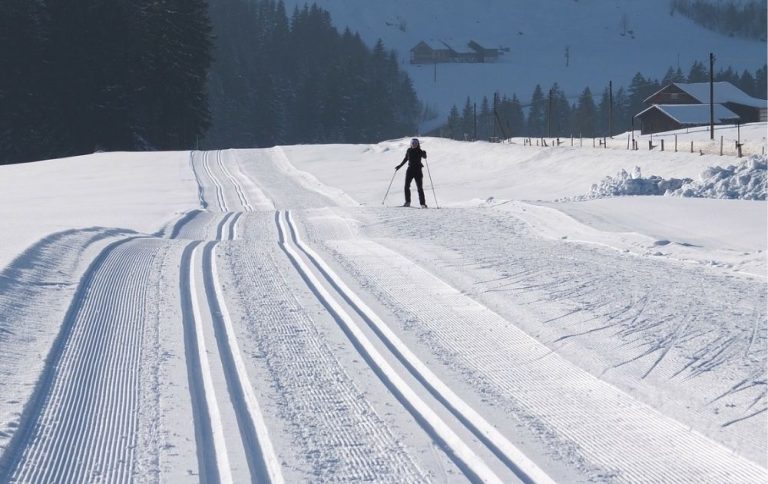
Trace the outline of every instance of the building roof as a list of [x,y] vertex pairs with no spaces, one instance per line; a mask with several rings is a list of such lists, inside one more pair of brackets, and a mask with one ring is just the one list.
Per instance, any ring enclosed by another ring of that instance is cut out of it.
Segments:
[[[645,113],[653,109],[657,109],[682,125],[697,125],[708,124],[710,121],[710,113],[709,104],[668,104],[664,105],[654,105],[648,108],[637,115],[638,118]],[[722,123],[733,120],[738,120],[739,116],[721,104],[714,104],[714,118],[716,123]]]
[[417,46],[410,50],[414,50],[419,45],[423,43],[424,44],[433,50],[442,50],[451,49],[444,42],[437,40],[427,40],[419,42]]
[[[729,82],[713,82],[714,96],[714,102],[718,104],[733,103],[758,108],[766,108],[768,101],[752,97],[747,94]],[[704,82],[702,83],[677,83],[669,84],[677,87],[704,105],[709,103],[710,82]],[[644,102],[648,102],[652,98],[669,87],[668,85],[647,98]]]

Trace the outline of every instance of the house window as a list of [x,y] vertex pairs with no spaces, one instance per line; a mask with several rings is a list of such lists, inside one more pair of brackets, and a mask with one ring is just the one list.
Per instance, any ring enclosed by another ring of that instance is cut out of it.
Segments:
[[679,93],[670,93],[670,99],[673,100],[679,100]]

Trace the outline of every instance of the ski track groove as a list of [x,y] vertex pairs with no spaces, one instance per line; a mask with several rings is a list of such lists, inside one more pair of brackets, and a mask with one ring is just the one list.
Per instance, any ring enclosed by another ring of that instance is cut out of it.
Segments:
[[280,463],[275,454],[270,440],[265,422],[246,371],[243,359],[225,301],[219,280],[214,254],[217,242],[211,242],[205,245],[202,258],[203,268],[203,285],[214,323],[215,338],[224,370],[227,385],[237,418],[242,441],[245,448],[253,482],[267,482],[280,484],[284,482],[280,468]]
[[382,319],[356,295],[330,267],[323,261],[322,257],[301,240],[298,230],[289,212],[285,214],[294,242],[339,294],[366,322],[387,347],[418,381],[477,437],[495,455],[524,482],[553,482],[549,476],[510,442],[488,422],[457,395],[443,382],[396,336]]
[[11,474],[11,481],[28,482],[81,482],[99,480],[110,482],[129,482],[133,465],[138,398],[138,376],[141,359],[141,346],[147,290],[145,282],[161,242],[150,239],[128,240],[110,250],[89,275],[73,301],[71,330],[64,344],[60,359],[56,362],[51,384],[37,418],[32,426]]
[[222,159],[222,152],[220,149],[217,153],[217,162],[221,171],[233,186],[244,212],[245,211],[253,211],[253,208],[249,202],[247,197],[239,181],[232,174],[225,164]]
[[[410,456],[390,432],[364,395],[356,386],[291,290],[276,263],[275,257],[283,255],[272,241],[258,246],[265,233],[275,233],[275,218],[271,217],[271,229],[266,214],[247,217],[245,238],[249,244],[233,248],[242,254],[233,268],[246,281],[240,286],[241,297],[252,301],[248,306],[251,320],[259,322],[248,330],[254,334],[254,349],[262,353],[274,387],[280,390],[283,416],[289,423],[309,466],[307,480],[347,482],[372,481],[399,483],[427,482],[425,478]],[[268,295],[263,299],[253,300],[252,294]]]
[[[331,248],[353,274],[364,274],[370,287],[375,287],[381,299],[396,311],[417,315],[418,324],[423,327],[423,337],[433,345],[444,348],[445,354],[451,355],[452,366],[462,365],[473,378],[487,381],[504,397],[516,401],[532,415],[544,416],[549,425],[581,447],[590,461],[618,471],[617,480],[681,482],[696,480],[704,482],[764,482],[766,470],[669,418],[662,415],[583,371],[577,369],[490,310],[468,298],[398,254],[370,240],[333,241]],[[412,287],[422,287],[418,297],[414,296]],[[628,438],[626,433],[611,430],[622,429],[635,435]],[[584,393],[587,388],[593,388],[593,393]],[[676,454],[678,458],[670,461],[669,456]]]
[[224,187],[214,173],[209,163],[211,151],[206,151],[202,153],[202,160],[203,166],[211,181],[214,185],[218,207],[221,212],[227,212],[228,208],[224,194]]
[[[253,391],[224,299],[214,257],[217,241],[234,240],[237,235],[236,227],[242,213],[226,212],[215,229],[216,241],[194,241],[187,246],[182,257],[180,286],[185,337],[185,348],[193,409],[201,480],[208,482],[233,482],[229,445],[242,443],[252,482],[284,483],[280,462],[277,458],[268,435],[267,427]],[[221,412],[231,404],[237,420],[240,442],[233,441],[230,435],[226,435]],[[218,370],[213,370],[212,358],[219,358],[226,384],[226,395],[217,394],[214,378],[219,378]],[[213,326],[213,335],[208,337],[202,324],[209,319]]]
[[283,249],[310,288],[342,327],[354,345],[387,387],[412,414],[428,434],[434,438],[437,442],[462,471],[469,480],[476,482],[502,482],[499,478],[475,452],[427,405],[389,364],[360,329],[354,320],[325,289],[291,245],[295,244],[299,250],[302,250],[287,212],[282,213],[286,216],[281,218],[281,212],[276,212],[276,219],[280,236],[280,244]]

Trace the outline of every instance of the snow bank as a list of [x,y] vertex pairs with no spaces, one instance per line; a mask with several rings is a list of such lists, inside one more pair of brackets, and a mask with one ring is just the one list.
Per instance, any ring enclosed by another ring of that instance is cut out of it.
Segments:
[[756,200],[766,200],[766,168],[767,164],[765,156],[755,155],[735,165],[709,167],[701,173],[699,182],[689,178],[680,179],[676,178],[665,179],[659,176],[644,178],[638,166],[630,173],[623,169],[613,177],[605,177],[599,184],[593,184],[585,195],[563,199],[560,201],[580,201],[622,196],[635,196],[662,195],[684,197]]
[[666,195],[686,197],[730,199],[766,200],[766,169],[768,165],[766,156],[755,155],[743,161],[737,165],[729,165],[725,168],[718,166],[709,168],[702,173],[699,181],[688,181],[678,188],[672,190]]
[[597,199],[620,196],[655,195],[662,195],[669,191],[674,191],[693,181],[688,178],[680,179],[676,178],[666,179],[656,175],[643,179],[640,166],[636,166],[630,174],[624,168],[614,177],[607,176],[598,184],[593,184],[586,195],[574,197],[569,199],[573,201]]

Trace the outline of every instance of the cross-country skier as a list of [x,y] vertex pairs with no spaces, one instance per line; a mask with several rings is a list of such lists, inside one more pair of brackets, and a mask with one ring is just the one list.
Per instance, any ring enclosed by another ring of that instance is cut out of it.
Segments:
[[411,181],[415,179],[417,187],[420,204],[422,208],[427,208],[423,187],[422,158],[427,159],[427,153],[420,148],[420,144],[418,138],[412,138],[410,147],[407,151],[403,160],[400,164],[395,167],[396,172],[408,161],[408,167],[406,172],[405,187],[404,191],[405,195],[405,200],[404,207],[410,207],[411,195],[410,189]]

